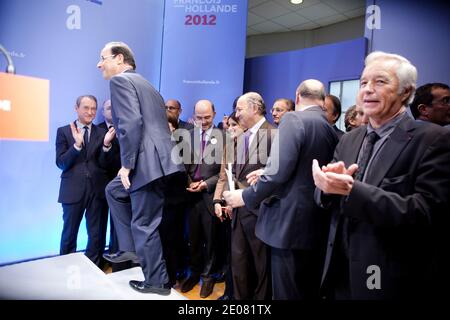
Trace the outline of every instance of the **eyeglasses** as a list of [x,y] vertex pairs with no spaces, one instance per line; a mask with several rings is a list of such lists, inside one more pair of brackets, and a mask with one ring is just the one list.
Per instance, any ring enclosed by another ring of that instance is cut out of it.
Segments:
[[100,59],[102,62],[106,60],[107,58],[114,57],[117,55],[115,54],[107,56],[104,57],[102,56],[101,55]]
[[178,107],[170,106],[165,106],[166,110],[173,111],[180,109]]
[[431,105],[439,104],[440,105],[446,106],[450,106],[450,97],[443,97],[443,98],[437,101],[431,102]]

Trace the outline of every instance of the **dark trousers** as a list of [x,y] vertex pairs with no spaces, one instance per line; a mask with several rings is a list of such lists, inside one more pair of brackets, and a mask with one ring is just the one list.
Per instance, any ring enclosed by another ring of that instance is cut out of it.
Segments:
[[318,250],[278,249],[271,246],[271,258],[272,274],[273,296],[273,300],[288,300],[311,299],[319,299],[319,293],[322,265],[323,261],[322,256]]
[[221,269],[224,274],[225,272],[225,286],[224,295],[234,299],[234,293],[232,272],[231,263],[231,220],[225,219],[219,226],[220,230],[222,234],[219,238],[219,242],[218,250],[222,250],[221,254],[224,261]]
[[271,298],[271,280],[270,275],[269,252],[269,247],[256,237],[255,232],[255,228],[257,217],[245,208],[238,208],[234,213],[233,219],[237,219],[232,223],[231,246],[231,261],[234,291],[234,298],[238,300],[248,300],[252,299],[261,300],[266,300]]
[[176,275],[178,268],[178,258],[184,253],[178,250],[180,238],[183,234],[183,226],[177,221],[183,218],[183,212],[178,210],[182,209],[176,205],[171,205],[165,204],[163,214],[159,230],[163,248],[163,255],[165,260],[170,283],[175,285],[176,281]]
[[214,215],[214,217],[210,214],[201,193],[196,195],[192,195],[193,200],[189,215],[189,237],[190,267],[192,276],[212,277],[216,267],[217,254],[216,250],[217,246],[216,240],[217,232],[217,228],[219,221]]
[[107,212],[108,211],[106,200],[95,195],[90,181],[87,181],[84,195],[80,202],[68,204],[62,203],[63,213],[63,228],[60,246],[60,255],[76,252],[77,237],[81,221],[85,212],[88,240],[85,255],[99,267],[101,259],[105,247]]
[[119,251],[118,247],[116,231],[115,230],[112,216],[110,213],[109,218],[110,233],[109,246],[109,253],[114,253],[118,251]]
[[122,251],[135,251],[139,259],[145,278],[145,282],[150,285],[161,285],[168,283],[168,277],[165,264],[163,257],[161,241],[158,229],[162,217],[164,201],[164,192],[165,184],[162,179],[156,180],[130,193],[123,186],[119,177],[117,177],[106,186],[106,195],[111,212],[117,236],[119,249]]

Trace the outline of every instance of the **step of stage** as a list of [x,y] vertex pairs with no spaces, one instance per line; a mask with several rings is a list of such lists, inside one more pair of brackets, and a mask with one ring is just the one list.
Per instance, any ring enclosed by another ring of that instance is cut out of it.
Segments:
[[176,300],[187,299],[173,289],[169,296],[163,296],[155,294],[142,294],[133,290],[128,284],[128,280],[139,280],[143,279],[142,269],[138,267],[117,272],[106,275],[81,252],[67,255],[42,259],[5,266],[0,268],[0,299],[41,300]]

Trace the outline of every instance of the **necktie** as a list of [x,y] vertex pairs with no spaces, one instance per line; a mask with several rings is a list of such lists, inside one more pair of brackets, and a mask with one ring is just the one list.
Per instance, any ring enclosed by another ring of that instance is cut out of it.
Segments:
[[251,131],[249,130],[247,130],[244,134],[244,140],[243,149],[240,156],[240,160],[238,166],[240,171],[242,171],[242,170],[245,165],[246,161],[248,157],[249,149],[249,139],[251,135]]
[[374,131],[373,131],[366,136],[366,144],[361,156],[359,159],[358,164],[358,169],[357,173],[355,177],[356,180],[362,181],[370,159],[373,151],[374,146],[377,140],[380,138],[378,134]]
[[89,133],[88,129],[89,130],[88,126],[84,126],[84,133],[83,138],[84,142],[84,146],[86,149],[89,141]]
[[251,135],[252,132],[249,130],[245,133],[244,138],[244,151],[245,159],[247,159],[249,150],[249,139]]
[[[200,161],[202,161],[206,142],[206,131],[202,131],[201,151],[200,156]],[[194,178],[193,176],[194,181],[200,181],[202,177],[201,176],[200,167],[201,163],[198,163],[194,173]]]
[[[358,170],[356,174],[355,179],[356,180],[362,181],[364,177],[365,172],[373,151],[374,146],[376,142],[380,137],[376,132],[373,131],[366,136],[366,144],[363,150],[361,155],[358,160]],[[343,216],[342,221],[341,234],[342,232],[342,244],[341,249],[347,259],[349,259],[349,236],[354,224],[355,219],[347,216]]]

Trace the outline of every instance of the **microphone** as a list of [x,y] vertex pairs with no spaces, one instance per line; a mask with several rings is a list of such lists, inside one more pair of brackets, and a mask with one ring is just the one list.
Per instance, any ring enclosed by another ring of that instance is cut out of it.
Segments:
[[9,54],[4,47],[0,44],[0,52],[2,52],[5,57],[7,61],[7,65],[6,72],[11,74],[15,74],[15,68],[12,60]]

